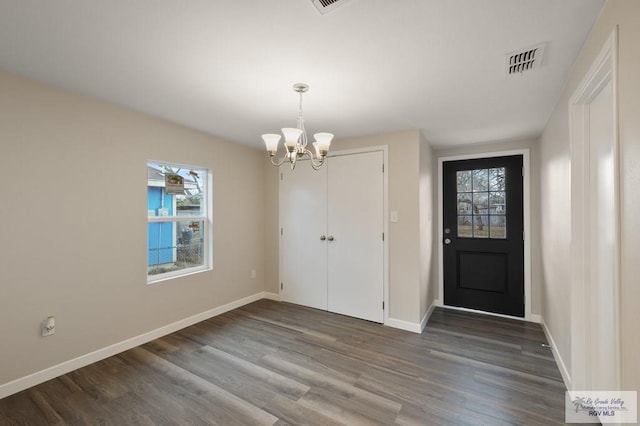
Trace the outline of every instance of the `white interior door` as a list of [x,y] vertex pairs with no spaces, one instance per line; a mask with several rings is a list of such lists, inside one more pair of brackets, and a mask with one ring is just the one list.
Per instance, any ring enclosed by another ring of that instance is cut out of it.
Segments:
[[328,164],[328,278],[328,310],[334,312],[382,323],[384,319],[383,314],[383,260],[384,256],[383,239],[383,165],[384,159],[382,151],[332,157]]
[[281,232],[280,241],[280,265],[281,297],[284,301],[327,310],[327,243],[320,237],[326,234],[327,212],[327,168],[323,167],[317,171],[313,170],[308,161],[300,161],[293,172],[287,162],[280,168],[281,178],[279,190],[279,211]]

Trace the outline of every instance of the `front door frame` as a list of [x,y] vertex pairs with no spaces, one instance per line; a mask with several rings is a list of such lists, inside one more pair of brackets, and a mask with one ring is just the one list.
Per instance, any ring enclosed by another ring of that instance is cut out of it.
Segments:
[[438,264],[439,296],[435,304],[449,308],[470,311],[478,311],[470,309],[444,305],[444,272],[443,231],[443,162],[450,161],[487,158],[516,155],[523,155],[523,205],[524,227],[524,262],[525,314],[524,318],[505,315],[481,311],[484,313],[492,315],[536,322],[540,323],[540,316],[531,314],[531,256],[530,205],[530,149],[521,149],[442,157],[438,157],[438,236],[439,240],[438,249]]

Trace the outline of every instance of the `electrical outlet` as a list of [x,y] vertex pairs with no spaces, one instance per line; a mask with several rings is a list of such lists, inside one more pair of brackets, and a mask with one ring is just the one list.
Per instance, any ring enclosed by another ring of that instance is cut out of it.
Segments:
[[255,279],[257,275],[256,271],[257,270],[253,269],[251,271],[251,279]]
[[55,318],[54,316],[50,316],[41,322],[41,328],[42,336],[49,336],[55,334]]

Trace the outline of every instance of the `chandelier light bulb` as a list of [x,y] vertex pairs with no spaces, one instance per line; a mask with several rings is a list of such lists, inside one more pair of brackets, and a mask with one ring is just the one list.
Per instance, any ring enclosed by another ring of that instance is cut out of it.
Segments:
[[281,136],[277,134],[265,134],[261,136],[265,143],[267,151],[272,155],[273,155],[277,152],[278,146]]
[[322,151],[328,151],[332,140],[334,136],[333,134],[329,133],[317,133],[313,135],[315,140],[318,145],[318,149]]
[[284,143],[288,151],[292,151],[296,149],[299,140],[303,130],[296,128],[282,128],[282,132],[285,139]]

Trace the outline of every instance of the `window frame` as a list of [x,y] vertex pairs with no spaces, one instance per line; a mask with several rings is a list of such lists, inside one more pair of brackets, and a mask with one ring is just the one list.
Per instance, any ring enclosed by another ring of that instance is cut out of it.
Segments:
[[[147,210],[149,202],[148,187],[149,187],[148,168],[155,165],[164,166],[172,168],[187,169],[197,170],[203,174],[202,178],[202,200],[200,205],[201,215],[190,215],[178,216],[174,209],[172,216],[150,216],[147,211],[146,234],[147,238],[146,248],[147,254],[145,257],[147,264],[147,284],[152,284],[181,277],[203,272],[208,271],[213,269],[213,246],[212,201],[213,195],[212,172],[209,168],[192,164],[188,164],[164,161],[151,160],[147,160],[145,164],[147,169]],[[154,223],[177,223],[180,222],[203,222],[202,236],[203,258],[203,264],[174,271],[149,275],[149,269],[148,259],[149,253],[149,224]]]
[[[456,219],[457,238],[487,240],[508,240],[507,223],[506,198],[507,190],[506,183],[507,171],[505,167],[491,167],[482,169],[469,169],[457,170],[456,175],[457,221]],[[492,194],[497,194],[502,192],[504,201],[502,213],[496,212],[491,212],[492,200]],[[476,172],[482,172],[487,171],[487,179],[486,188],[475,189],[475,180]],[[475,213],[474,208],[476,205],[475,201],[476,195],[487,196],[485,213]],[[492,187],[491,178],[491,171],[502,169],[502,187],[496,188]],[[482,235],[476,236],[476,218],[486,219],[487,235]],[[460,222],[460,218],[470,218],[471,228],[471,235],[461,234]],[[463,172],[468,172],[471,180],[469,186],[460,189],[458,177]],[[466,195],[470,201],[471,208],[460,214],[460,194]],[[495,235],[491,230],[495,227],[491,223],[493,218],[499,218],[503,218],[503,226],[495,226],[496,230]],[[504,228],[504,235],[497,236],[501,228]]]

